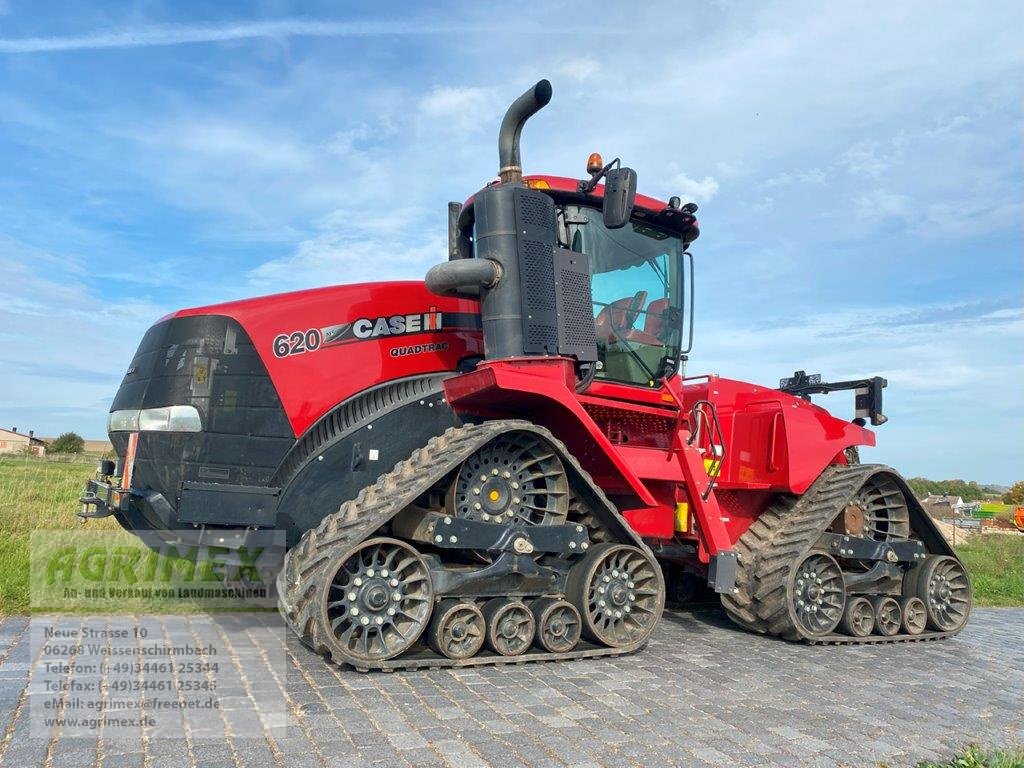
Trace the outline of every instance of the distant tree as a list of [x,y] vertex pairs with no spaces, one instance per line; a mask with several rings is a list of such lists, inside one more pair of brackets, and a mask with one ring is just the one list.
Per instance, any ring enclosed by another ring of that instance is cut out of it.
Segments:
[[929,494],[959,496],[966,502],[970,502],[984,500],[996,495],[974,481],[966,481],[959,479],[936,481],[921,477],[909,478],[908,483],[917,497],[923,497]]
[[1016,483],[1003,495],[1002,500],[1004,504],[1013,505],[1024,505],[1024,481],[1020,481]]
[[78,454],[84,452],[85,443],[83,438],[74,432],[66,432],[57,437],[48,448],[49,452],[59,454]]

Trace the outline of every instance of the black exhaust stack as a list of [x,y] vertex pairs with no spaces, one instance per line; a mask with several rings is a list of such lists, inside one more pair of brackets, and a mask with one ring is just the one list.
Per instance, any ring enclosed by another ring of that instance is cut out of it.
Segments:
[[513,102],[507,110],[500,127],[498,141],[499,163],[499,177],[502,183],[522,183],[522,169],[520,155],[520,139],[522,130],[527,120],[550,102],[553,91],[549,80],[543,79]]
[[458,258],[432,268],[425,277],[428,288],[439,295],[457,296],[480,295],[485,357],[495,359],[531,356],[562,355],[586,362],[597,360],[587,257],[558,246],[554,200],[548,195],[523,184],[519,144],[524,123],[551,100],[552,92],[550,81],[542,80],[512,103],[504,116],[498,136],[500,182],[478,192],[473,202],[474,234],[472,259]]

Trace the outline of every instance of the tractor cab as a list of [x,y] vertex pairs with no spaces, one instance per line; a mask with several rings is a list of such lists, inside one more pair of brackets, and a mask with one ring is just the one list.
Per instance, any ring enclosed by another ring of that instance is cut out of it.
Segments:
[[[610,171],[595,153],[588,162],[589,179],[529,175],[518,182],[532,194],[541,193],[551,199],[554,248],[549,259],[556,264],[571,254],[582,256],[589,285],[589,318],[593,318],[595,355],[592,378],[648,388],[654,387],[679,370],[692,343],[692,256],[686,248],[699,234],[693,203],[682,206],[675,196],[668,203],[635,193],[636,174],[627,168],[610,170],[627,175],[627,186],[596,183]],[[461,205],[450,204],[450,259],[493,258],[494,252],[481,247],[481,233],[477,226],[477,195]],[[533,292],[554,287],[556,293],[582,289],[580,282],[557,280],[555,287],[525,283],[522,290]],[[560,310],[556,312],[555,326],[582,320],[564,317]],[[518,257],[515,264],[522,278],[529,270]],[[471,295],[479,289],[473,287],[467,292],[460,287],[457,295]],[[585,364],[591,363],[578,353],[570,356]],[[556,298],[555,303],[562,306],[572,303]],[[481,285],[484,294],[493,286]],[[527,321],[536,313],[526,311]],[[611,216],[608,207],[618,209]]]

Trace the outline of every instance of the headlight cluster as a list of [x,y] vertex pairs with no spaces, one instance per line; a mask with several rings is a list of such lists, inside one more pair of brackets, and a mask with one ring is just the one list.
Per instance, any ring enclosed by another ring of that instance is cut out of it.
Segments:
[[195,407],[187,405],[175,405],[165,407],[145,409],[129,409],[113,411],[108,415],[107,432],[122,431],[202,432],[200,413]]

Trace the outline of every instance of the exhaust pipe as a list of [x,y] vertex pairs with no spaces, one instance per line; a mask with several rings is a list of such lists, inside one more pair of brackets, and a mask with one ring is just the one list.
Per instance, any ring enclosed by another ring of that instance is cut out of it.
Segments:
[[525,122],[533,115],[549,103],[552,96],[552,87],[548,79],[543,79],[515,100],[508,109],[501,124],[498,141],[499,159],[499,177],[502,183],[518,183],[522,181],[522,171],[520,155],[520,137]]

